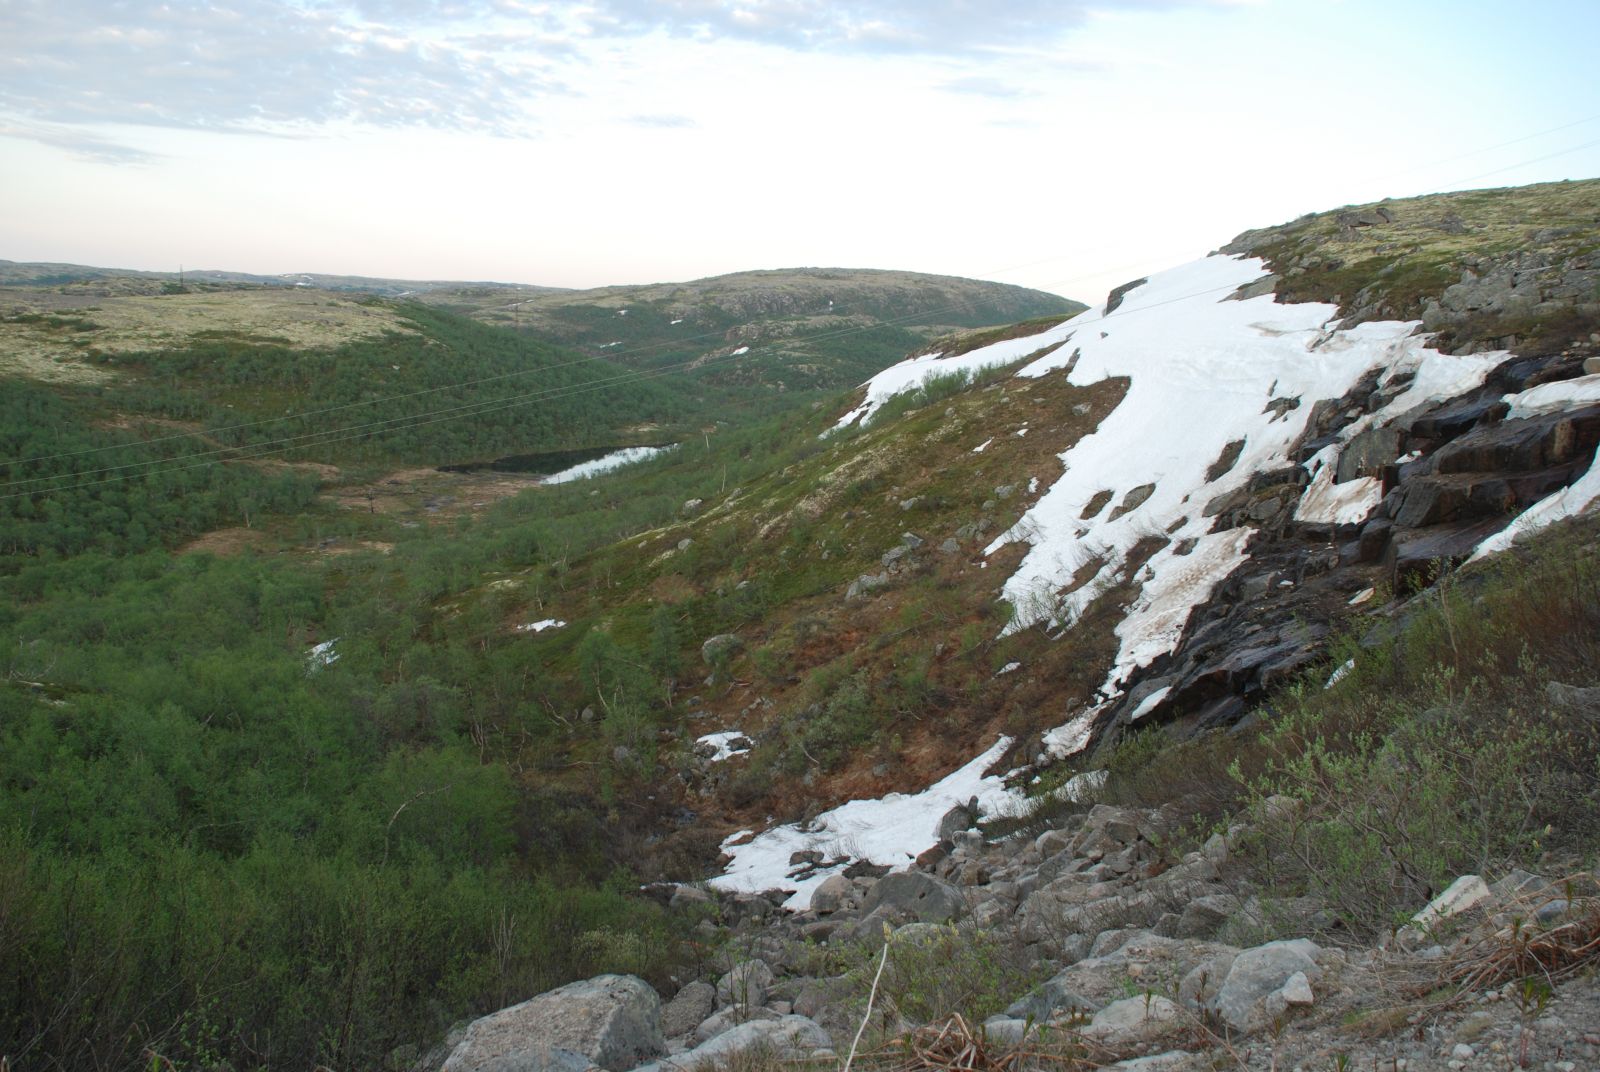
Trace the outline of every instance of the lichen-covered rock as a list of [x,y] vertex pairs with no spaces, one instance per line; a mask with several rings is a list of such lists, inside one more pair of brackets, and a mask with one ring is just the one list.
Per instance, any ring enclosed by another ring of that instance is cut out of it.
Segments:
[[581,1072],[591,1064],[612,1072],[623,1072],[666,1052],[659,1025],[660,1001],[652,987],[634,976],[604,975],[570,984],[476,1020],[445,1063],[441,1072]]

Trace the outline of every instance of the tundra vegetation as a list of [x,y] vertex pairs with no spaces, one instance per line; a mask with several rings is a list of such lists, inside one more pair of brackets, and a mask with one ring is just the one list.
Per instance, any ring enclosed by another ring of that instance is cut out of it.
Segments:
[[[757,390],[766,377],[646,376],[436,307],[379,303],[387,328],[312,346],[240,327],[150,350],[98,344],[96,310],[9,312],[3,328],[51,338],[76,378],[6,365],[0,408],[0,964],[0,1051],[19,1068],[381,1068],[404,1046],[427,1048],[457,1022],[573,980],[616,970],[665,986],[717,959],[694,915],[637,895],[642,882],[704,878],[723,835],[776,814],[798,819],[848,799],[923,785],[953,768],[952,745],[1007,734],[1031,744],[1100,685],[1141,557],[1100,585],[1071,630],[1006,629],[1015,610],[995,597],[1021,549],[982,553],[1061,472],[1060,455],[1116,407],[1128,383],[938,377],[884,406],[866,426],[830,431],[849,400],[818,390]],[[1595,686],[1600,589],[1592,520],[1582,519],[1412,596],[1386,592],[1349,618],[1323,665],[1262,699],[1253,729],[1195,737],[1157,728],[1122,737],[1086,763],[1110,772],[1097,800],[1169,810],[1173,855],[1244,819],[1252,832],[1234,857],[1244,879],[1286,898],[1314,888],[1328,903],[1331,932],[1370,940],[1460,873],[1542,858],[1592,865],[1600,782],[1594,720],[1553,686]],[[1340,230],[1317,217],[1260,239],[1282,263],[1284,289],[1416,315],[1472,247],[1452,226],[1418,232],[1400,267],[1385,274],[1361,256],[1317,259]],[[458,511],[387,512],[372,505],[400,470],[670,442],[678,448],[599,480],[544,486]],[[999,938],[930,948],[886,973],[897,1007],[911,1017],[981,1016],[1004,1005],[1034,966]],[[1059,764],[1036,785],[1037,809],[989,832],[1042,831],[1093,804],[1049,794],[1077,769]],[[730,728],[752,737],[750,753],[724,765],[696,761],[695,737]],[[863,999],[876,965],[865,948],[836,966]],[[903,339],[871,330],[851,359],[880,365]],[[228,554],[196,550],[196,537],[247,528],[253,541]],[[956,352],[1008,336],[998,330],[914,346]],[[1493,239],[1513,227],[1494,201]]]

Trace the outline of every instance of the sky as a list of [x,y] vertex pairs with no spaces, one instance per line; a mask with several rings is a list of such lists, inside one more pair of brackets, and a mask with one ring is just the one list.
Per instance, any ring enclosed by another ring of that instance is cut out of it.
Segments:
[[1002,280],[1096,302],[1114,284],[1205,254],[1243,230],[1342,205],[1444,190],[1600,176],[1600,4],[1593,0],[854,0],[586,0],[580,4],[531,0],[0,0],[0,258],[169,271],[200,268],[516,282],[571,287],[681,280],[747,269],[810,266],[889,268]]

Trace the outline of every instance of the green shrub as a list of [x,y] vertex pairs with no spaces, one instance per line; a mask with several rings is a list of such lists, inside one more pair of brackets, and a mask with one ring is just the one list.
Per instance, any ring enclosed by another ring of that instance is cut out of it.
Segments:
[[900,1027],[934,1022],[958,1013],[974,1024],[1000,1011],[1047,976],[1047,968],[1030,956],[1014,935],[961,924],[912,928],[913,932],[890,935],[881,977],[877,976],[881,951],[870,943],[856,947],[856,963],[843,975],[841,999],[856,1011],[851,1018],[858,1020],[863,1015],[876,976],[878,980],[872,1027],[885,1034],[895,1034]]

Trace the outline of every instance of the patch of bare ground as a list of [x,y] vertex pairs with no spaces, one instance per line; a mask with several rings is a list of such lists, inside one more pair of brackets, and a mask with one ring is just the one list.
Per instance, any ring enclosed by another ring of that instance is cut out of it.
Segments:
[[238,525],[207,532],[179,547],[179,554],[208,554],[220,557],[230,557],[266,547],[270,541],[267,532]]
[[0,371],[58,383],[97,383],[116,374],[97,362],[108,355],[181,348],[222,333],[245,341],[268,342],[299,349],[332,347],[358,339],[415,330],[390,306],[354,300],[319,291],[267,288],[156,295],[106,295],[64,317],[59,295],[17,288],[5,291],[0,322]]
[[363,513],[395,517],[403,520],[431,523],[451,521],[460,517],[480,514],[498,502],[540,485],[541,478],[534,475],[483,470],[468,472],[446,472],[432,468],[412,468],[395,471],[371,482],[337,487],[327,497],[341,508]]

